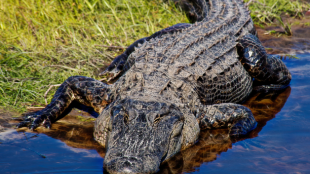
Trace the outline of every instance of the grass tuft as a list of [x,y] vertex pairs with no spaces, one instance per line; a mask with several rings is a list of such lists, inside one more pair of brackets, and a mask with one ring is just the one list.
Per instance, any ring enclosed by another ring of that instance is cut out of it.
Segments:
[[282,17],[280,16],[285,15],[294,18],[300,19],[300,18],[304,17],[304,12],[310,9],[310,4],[306,2],[298,0],[292,0],[294,1],[286,0],[246,0],[244,1],[250,3],[249,9],[251,10],[251,16],[255,24],[256,24],[263,27],[265,25],[269,25],[277,21],[278,25],[282,26],[285,31],[286,35],[291,35],[291,24],[285,23],[284,24]]

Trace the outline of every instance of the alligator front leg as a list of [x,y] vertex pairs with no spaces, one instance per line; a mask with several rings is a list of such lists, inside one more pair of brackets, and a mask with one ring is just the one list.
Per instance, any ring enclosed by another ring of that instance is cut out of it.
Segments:
[[263,92],[267,92],[276,90],[280,90],[286,88],[289,84],[291,79],[291,75],[288,69],[285,65],[280,59],[275,56],[267,54],[264,48],[257,37],[251,34],[248,34],[239,39],[237,49],[238,47],[238,53],[240,57],[241,62],[244,66],[244,67],[253,78],[255,78],[254,85],[254,89],[252,90]]
[[251,111],[246,107],[238,104],[228,103],[224,103],[220,104],[208,105],[204,108],[205,111],[200,113],[198,117],[199,123],[200,128],[203,129],[226,128],[230,128],[230,135],[233,136],[245,135],[256,127],[257,123]]
[[93,107],[96,112],[100,112],[100,109],[104,108],[109,102],[109,86],[101,82],[94,79],[82,76],[73,76],[66,79],[57,90],[50,104],[47,105],[44,109],[39,111],[26,114],[23,118],[24,120],[17,125],[18,128],[27,126],[32,130],[43,124],[46,128],[50,128],[52,123],[60,119],[66,115],[66,110],[73,101],[78,101],[78,102],[87,106]]

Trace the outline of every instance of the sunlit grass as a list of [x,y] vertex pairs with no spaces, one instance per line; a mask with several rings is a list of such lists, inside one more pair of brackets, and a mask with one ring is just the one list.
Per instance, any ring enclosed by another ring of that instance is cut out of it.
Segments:
[[[157,31],[178,23],[188,22],[184,14],[172,4],[162,0],[39,0],[0,0],[0,106],[25,112],[27,106],[44,106],[44,93],[50,85],[61,83],[70,76],[77,75],[82,75],[98,79],[98,73],[103,66],[110,63],[115,56],[124,50],[122,49],[109,48],[109,46],[116,46],[120,48],[125,48],[139,38],[148,36]],[[279,0],[257,0],[251,3],[252,17],[256,23],[267,24],[282,13],[288,13],[293,16],[300,17],[303,10],[310,6],[297,1]],[[49,93],[48,98],[50,100],[55,90]]]
[[267,25],[272,23],[276,21],[280,23],[279,24],[284,26],[289,24],[284,24],[283,21],[280,16],[283,14],[295,18],[302,18],[303,16],[303,12],[310,10],[310,4],[300,0],[292,0],[294,1],[288,0],[245,0],[245,2],[250,2],[250,6],[249,8],[251,11],[251,16],[254,22],[255,23],[259,25]]
[[[61,83],[70,76],[77,75],[82,75],[96,78],[100,68],[109,63],[123,49],[111,49],[106,46],[113,46],[126,47],[138,39],[144,37],[148,36],[157,31],[175,24],[183,22],[188,22],[184,14],[172,4],[165,3],[161,0],[157,1],[135,0],[45,0],[41,1],[33,0],[8,0],[4,1],[0,1],[0,105],[24,112],[27,106],[44,106],[44,101],[43,97],[44,93],[50,85]],[[51,91],[49,97],[50,100],[54,91]]]

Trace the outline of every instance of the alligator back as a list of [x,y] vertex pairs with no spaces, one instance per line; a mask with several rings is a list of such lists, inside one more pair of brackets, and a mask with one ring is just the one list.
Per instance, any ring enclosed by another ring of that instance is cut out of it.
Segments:
[[131,69],[124,75],[119,80],[116,84],[118,95],[128,96],[142,100],[160,100],[164,102],[170,102],[181,105],[189,105],[192,110],[200,103],[204,104],[225,103],[230,102],[237,103],[242,101],[249,95],[252,90],[252,80],[238,59],[236,48],[236,41],[242,36],[249,33],[255,34],[255,30],[247,8],[242,1],[236,0],[212,0],[207,3],[200,3],[205,5],[208,10],[208,15],[202,21],[194,23],[191,27],[184,29],[180,32],[164,35],[150,40],[137,48],[129,57],[127,64],[131,64]]

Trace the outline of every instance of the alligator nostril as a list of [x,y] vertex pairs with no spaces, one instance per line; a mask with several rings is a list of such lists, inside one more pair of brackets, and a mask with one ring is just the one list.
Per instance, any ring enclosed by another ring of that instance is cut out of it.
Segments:
[[144,171],[143,170],[143,164],[141,160],[139,160],[135,157],[120,157],[122,158],[118,158],[111,160],[109,160],[109,162],[104,164],[104,167],[107,172],[111,174],[129,174],[144,173],[148,173]]
[[131,167],[131,163],[127,161],[124,162],[124,167],[126,168],[127,167]]
[[120,167],[118,173],[127,174],[141,173],[143,171],[139,171],[141,170],[139,165],[138,164],[134,164],[130,161],[126,160],[127,161],[123,161],[119,166]]

